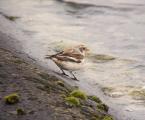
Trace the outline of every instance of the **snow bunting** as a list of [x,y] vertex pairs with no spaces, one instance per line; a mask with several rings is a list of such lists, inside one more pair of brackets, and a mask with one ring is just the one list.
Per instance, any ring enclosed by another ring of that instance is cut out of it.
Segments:
[[69,76],[63,71],[65,70],[69,71],[73,76],[73,79],[78,80],[72,72],[73,71],[78,70],[82,67],[86,53],[89,49],[86,46],[82,45],[78,45],[78,46],[73,47],[75,48],[67,49],[65,50],[56,54],[52,55],[47,55],[46,58],[49,59],[53,60],[60,69],[62,72],[62,74]]

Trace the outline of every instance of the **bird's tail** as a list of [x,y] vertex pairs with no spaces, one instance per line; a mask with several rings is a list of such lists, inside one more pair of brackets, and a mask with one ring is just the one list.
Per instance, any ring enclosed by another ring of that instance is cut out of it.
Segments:
[[55,56],[53,55],[46,55],[45,58],[47,59],[51,59]]
[[45,59],[46,58],[47,59],[51,59],[56,56],[63,53],[63,51],[62,51],[58,53],[53,55],[46,55]]

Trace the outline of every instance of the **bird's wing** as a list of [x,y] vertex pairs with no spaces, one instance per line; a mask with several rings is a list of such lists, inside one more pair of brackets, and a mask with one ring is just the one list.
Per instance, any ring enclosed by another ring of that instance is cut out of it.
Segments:
[[65,51],[59,55],[65,56],[72,57],[76,59],[83,59],[84,57],[80,52],[74,49],[70,49],[70,50]]
[[72,62],[81,63],[83,61],[81,59],[77,59],[73,57],[68,56],[64,56],[59,55],[55,56],[55,58],[61,61]]
[[74,49],[68,49],[64,51],[62,51],[53,55],[49,55],[45,57],[48,59],[50,59],[55,57],[56,58],[60,60],[66,61],[77,62],[81,62],[82,61],[84,57],[81,53]]
[[46,59],[50,59],[54,57],[63,53],[65,51],[61,51],[61,52],[51,55],[46,55],[45,59],[46,57]]

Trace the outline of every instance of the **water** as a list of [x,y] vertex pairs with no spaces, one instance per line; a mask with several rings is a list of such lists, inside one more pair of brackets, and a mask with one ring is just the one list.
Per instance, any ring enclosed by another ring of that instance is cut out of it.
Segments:
[[[121,120],[144,120],[145,116],[145,52],[145,32],[145,0],[81,0],[67,0],[65,1],[55,0],[0,0],[0,12],[1,12],[7,15],[21,17],[14,22],[3,19],[2,16],[0,24],[2,30],[9,35],[17,38],[23,47],[22,50],[33,58],[42,65],[54,71],[59,72],[59,70],[53,62],[45,60],[44,57],[47,54],[51,54],[70,46],[82,43],[87,45],[91,49],[90,54],[87,58],[85,68],[75,73],[80,80],[80,82],[76,84],[89,93],[100,96],[110,107],[110,112]],[[104,57],[98,60],[98,54]]]

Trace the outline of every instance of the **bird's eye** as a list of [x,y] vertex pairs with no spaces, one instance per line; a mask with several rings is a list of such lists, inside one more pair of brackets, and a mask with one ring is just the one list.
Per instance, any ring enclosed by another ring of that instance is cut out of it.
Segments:
[[84,51],[86,48],[83,48]]

